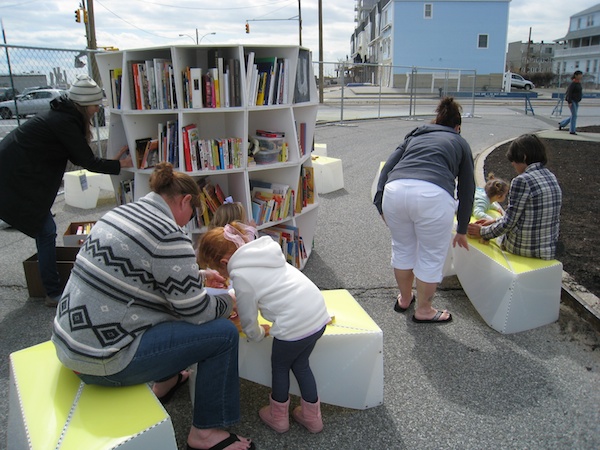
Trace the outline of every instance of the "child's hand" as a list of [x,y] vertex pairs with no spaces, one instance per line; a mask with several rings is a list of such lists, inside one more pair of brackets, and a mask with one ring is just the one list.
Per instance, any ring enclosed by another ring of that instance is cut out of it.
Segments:
[[204,274],[205,286],[218,289],[222,289],[227,288],[226,279],[222,276],[216,271],[211,269],[204,270]]
[[265,337],[270,335],[270,325],[266,324],[262,324],[260,325],[265,331]]

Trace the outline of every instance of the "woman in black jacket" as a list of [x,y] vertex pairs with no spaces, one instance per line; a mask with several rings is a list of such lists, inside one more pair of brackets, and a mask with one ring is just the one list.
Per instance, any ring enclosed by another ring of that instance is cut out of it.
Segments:
[[47,296],[44,303],[48,306],[56,306],[61,292],[61,284],[56,262],[56,225],[50,212],[61,183],[68,160],[94,173],[119,174],[122,167],[132,167],[131,156],[121,159],[127,148],[123,148],[114,160],[103,159],[95,156],[89,144],[92,136],[92,117],[98,112],[103,96],[101,88],[88,75],[79,75],[67,94],[51,101],[51,109],[28,120],[8,134],[0,143],[0,219],[36,240],[40,273]]

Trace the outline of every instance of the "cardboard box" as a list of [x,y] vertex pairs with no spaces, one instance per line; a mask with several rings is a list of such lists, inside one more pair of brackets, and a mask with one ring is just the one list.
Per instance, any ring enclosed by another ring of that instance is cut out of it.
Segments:
[[[63,236],[63,245],[66,247],[77,247],[81,246],[87,237],[89,232],[93,226],[97,222],[93,221],[88,221],[86,222],[74,222],[69,225]],[[84,232],[81,234],[77,234],[80,227]],[[84,231],[88,231],[87,233]]]
[[[23,266],[29,294],[30,297],[45,297],[46,293],[42,283],[38,263],[38,257],[37,253],[23,261]],[[57,261],[58,271],[61,278],[61,290],[65,286],[71,272],[79,247],[56,247],[57,257]]]

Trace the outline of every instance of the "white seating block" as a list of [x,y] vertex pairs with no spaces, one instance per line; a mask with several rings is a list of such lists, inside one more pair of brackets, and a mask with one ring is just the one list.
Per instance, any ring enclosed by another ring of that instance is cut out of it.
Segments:
[[99,195],[101,189],[113,191],[113,187],[111,179],[109,175],[91,172],[86,170],[78,170],[76,171],[66,172],[63,177],[64,183],[65,203],[71,206],[86,209],[91,209],[96,207]]
[[[346,289],[323,291],[329,314],[335,318],[333,323],[327,326],[325,333],[318,341],[310,358],[310,364],[316,379],[318,391],[321,402],[354,409],[365,409],[381,405],[383,401],[383,332]],[[251,342],[241,332],[240,336],[239,367],[240,377],[266,386],[271,386],[271,358],[272,337],[268,336],[260,342]],[[299,396],[300,392],[294,376],[290,374],[290,393]],[[192,400],[194,397],[194,383],[192,379],[190,386]],[[261,323],[269,323],[260,317]],[[191,374],[195,378],[195,370]]]
[[312,162],[314,169],[314,173],[316,189],[319,194],[324,194],[336,191],[344,187],[342,160],[323,156],[312,156]]
[[151,449],[178,450],[170,417],[146,384],[128,387],[112,388],[86,385],[70,370],[64,367],[57,358],[54,345],[49,341],[44,343],[12,353],[10,357],[10,371],[8,437],[8,449],[55,450],[102,450],[109,449],[130,450],[144,450]]
[[501,333],[516,333],[552,323],[558,320],[560,303],[562,276],[562,264],[558,261],[523,257],[502,251],[494,240],[487,245],[479,243],[476,239],[469,239],[469,251],[457,246],[452,251],[454,269],[465,292],[475,308],[488,325]]

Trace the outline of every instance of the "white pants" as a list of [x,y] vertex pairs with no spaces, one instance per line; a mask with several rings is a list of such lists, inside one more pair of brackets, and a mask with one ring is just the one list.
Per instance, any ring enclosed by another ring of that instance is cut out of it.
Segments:
[[429,283],[436,283],[442,280],[443,268],[451,240],[456,204],[455,200],[446,191],[434,184],[420,180],[400,179],[386,184],[384,192],[382,205],[385,221],[390,230],[392,238],[392,253],[391,264],[393,268],[403,270],[413,270],[414,275],[420,280]]

